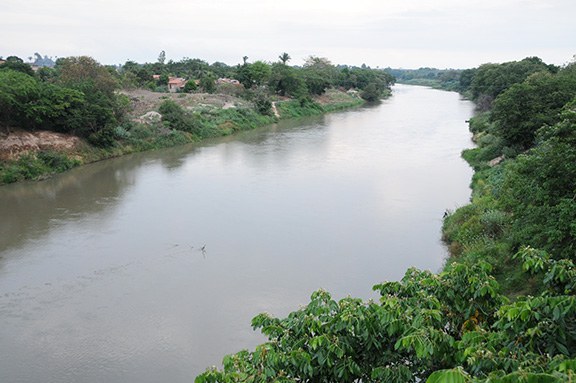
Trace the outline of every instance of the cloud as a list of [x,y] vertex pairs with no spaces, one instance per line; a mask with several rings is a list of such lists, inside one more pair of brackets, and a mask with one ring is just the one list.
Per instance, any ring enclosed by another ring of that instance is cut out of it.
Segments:
[[338,2],[326,0],[295,0],[283,2],[267,0],[156,1],[70,0],[38,1],[4,0],[0,6],[0,32],[6,37],[0,46],[0,55],[16,54],[25,57],[36,51],[50,55],[64,56],[88,54],[105,63],[121,63],[128,59],[139,61],[155,61],[160,51],[165,50],[169,58],[176,60],[186,57],[198,57],[211,62],[220,61],[235,65],[245,54],[253,60],[274,60],[280,52],[289,52],[297,65],[309,54],[329,57],[334,62],[356,64],[366,63],[372,66],[427,66],[430,59],[444,67],[473,66],[505,56],[511,59],[521,59],[524,52],[533,51],[532,55],[547,54],[542,59],[567,61],[575,53],[569,37],[576,35],[576,28],[570,17],[576,12],[576,4],[567,0],[552,0],[545,2],[534,0],[471,0],[464,2],[460,0],[405,0]]

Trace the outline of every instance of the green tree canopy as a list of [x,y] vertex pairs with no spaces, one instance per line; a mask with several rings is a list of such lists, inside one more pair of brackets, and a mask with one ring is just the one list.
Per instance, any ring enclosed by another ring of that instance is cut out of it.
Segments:
[[326,58],[313,56],[309,56],[306,60],[302,70],[302,76],[310,93],[312,94],[319,95],[323,94],[327,88],[334,86],[335,83],[338,76],[338,72],[335,66]]
[[306,94],[307,92],[306,86],[304,82],[300,77],[298,72],[295,68],[279,63],[272,64],[269,86],[273,91],[282,96],[287,96],[287,95],[298,98]]
[[487,107],[501,93],[513,85],[524,81],[531,74],[542,71],[546,72],[557,71],[556,67],[547,65],[539,57],[529,57],[520,61],[516,61],[499,64],[484,64],[477,68],[474,72],[473,78],[470,82],[470,91],[473,98],[476,101],[483,99],[487,100]]
[[270,65],[261,61],[257,61],[253,63],[247,63],[243,65],[238,69],[237,73],[238,79],[244,86],[247,89],[264,85],[269,81],[272,71]]
[[110,128],[122,118],[125,112],[125,105],[115,91],[119,85],[117,79],[111,74],[109,70],[90,57],[84,56],[58,59],[56,67],[57,75],[55,84],[82,92],[86,101],[81,109],[74,109],[64,131],[84,136],[88,136],[106,128]]
[[28,104],[38,98],[39,87],[37,81],[32,77],[22,72],[10,69],[2,69],[0,72],[0,120],[4,126],[9,126],[13,124],[19,125],[23,123],[26,115],[26,108]]
[[13,126],[25,129],[42,129],[64,131],[71,122],[78,110],[83,110],[85,103],[84,94],[76,90],[60,87],[52,84],[41,82],[21,72],[10,70],[1,70],[0,75],[0,123],[6,126]]
[[576,349],[576,328],[571,323],[576,311],[575,283],[576,273],[571,262],[556,262],[527,247],[518,255],[529,272],[544,274],[549,290],[537,297],[521,297],[511,303],[500,294],[499,286],[490,274],[490,266],[484,262],[471,266],[453,264],[440,274],[410,269],[401,281],[381,283],[373,288],[381,294],[380,303],[348,297],[337,301],[323,290],[313,293],[308,305],[282,319],[263,314],[253,318],[252,325],[269,338],[252,352],[244,351],[224,357],[222,372],[212,368],[197,378],[196,382],[383,382],[446,382],[450,381],[475,382],[500,381],[494,379],[507,377],[512,380],[520,368],[526,376],[536,377],[540,374],[558,379],[551,382],[560,382],[576,370]]
[[113,95],[119,85],[117,81],[111,73],[107,69],[92,58],[87,56],[74,57],[61,58],[57,60],[56,69],[58,73],[57,83],[65,86],[74,87],[85,87],[87,86],[107,95]]
[[286,65],[286,64],[291,58],[289,54],[285,52],[279,56],[279,58],[282,64]]
[[216,86],[215,83],[216,79],[213,73],[209,72],[203,74],[199,81],[201,82],[199,84],[203,91],[207,93],[212,93],[216,90]]
[[576,260],[576,100],[566,107],[560,121],[556,125],[544,127],[538,131],[538,145],[506,166],[505,179],[501,192],[503,205],[513,213],[514,221],[514,240],[516,244],[525,244],[546,250],[556,257]]
[[565,70],[555,74],[547,72],[534,73],[523,82],[515,84],[498,96],[494,103],[491,119],[495,124],[496,129],[495,133],[502,138],[507,146],[518,147],[521,151],[533,146],[536,131],[546,124],[551,126],[560,118],[559,113],[564,105],[576,96],[576,70]]
[[22,60],[15,56],[9,56],[4,63],[0,64],[0,70],[4,70],[8,69],[21,72],[26,74],[30,76],[35,76],[34,72],[32,68],[29,64],[24,63]]

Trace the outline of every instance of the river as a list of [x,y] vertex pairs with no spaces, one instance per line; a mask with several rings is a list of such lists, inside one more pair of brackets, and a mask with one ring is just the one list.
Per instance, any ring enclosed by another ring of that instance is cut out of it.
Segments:
[[472,171],[460,157],[461,150],[472,145],[465,121],[473,114],[473,105],[456,94],[422,87],[396,85],[392,97],[377,105],[318,117],[289,121],[218,140],[93,163],[41,182],[0,186],[0,381],[15,383],[109,382],[190,382],[208,366],[218,365],[224,355],[259,344],[264,338],[249,327],[252,316],[265,311],[280,317],[307,303],[312,291],[324,287],[337,299],[349,295],[375,299],[371,286],[385,280],[399,280],[410,266],[437,271],[442,267],[447,252],[440,239],[443,213],[468,202]]

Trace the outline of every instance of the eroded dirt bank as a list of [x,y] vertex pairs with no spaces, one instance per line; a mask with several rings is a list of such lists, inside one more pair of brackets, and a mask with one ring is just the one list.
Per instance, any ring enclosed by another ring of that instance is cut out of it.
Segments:
[[79,148],[82,142],[79,137],[48,131],[37,131],[31,132],[18,129],[0,130],[0,160],[14,160],[25,154],[46,150],[52,150],[62,152],[72,152]]

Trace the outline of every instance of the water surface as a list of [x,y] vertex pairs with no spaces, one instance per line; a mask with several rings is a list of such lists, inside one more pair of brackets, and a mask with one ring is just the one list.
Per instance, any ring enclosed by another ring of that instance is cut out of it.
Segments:
[[45,181],[0,187],[0,382],[191,382],[196,374],[220,362],[223,355],[256,345],[264,339],[250,328],[250,318],[263,311],[282,316],[306,303],[312,291],[323,287],[339,298],[349,295],[372,298],[371,286],[384,280],[398,280],[410,266],[437,271],[441,268],[446,252],[439,239],[443,213],[468,201],[471,170],[460,158],[461,150],[472,145],[465,121],[472,115],[473,105],[453,93],[401,85],[394,88],[394,96],[378,105],[320,117],[291,121],[219,140],[120,158],[85,166]]

